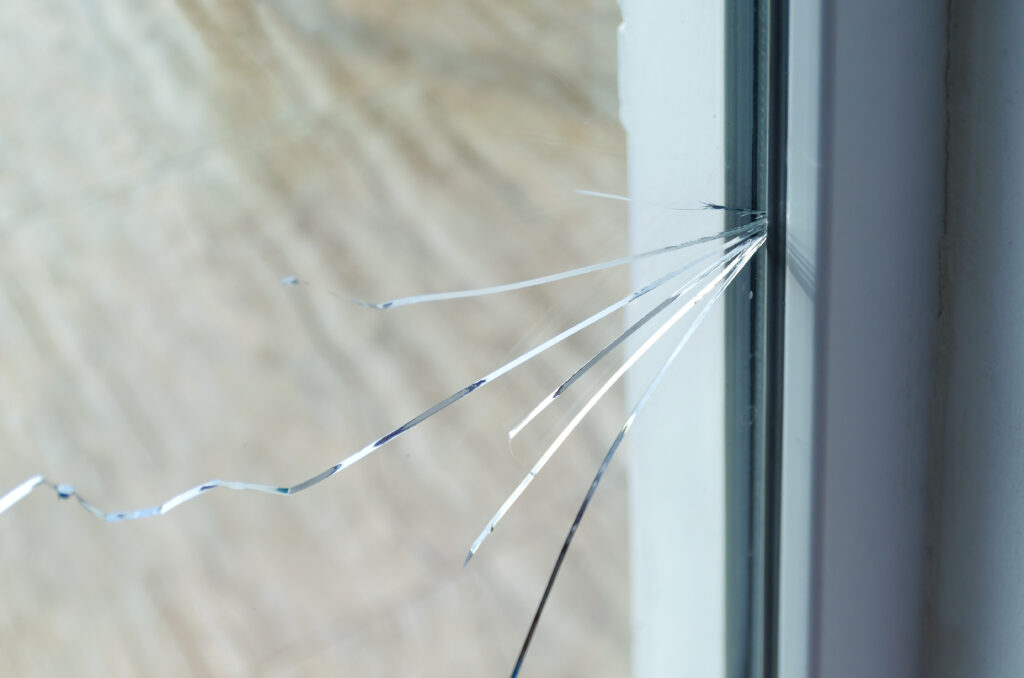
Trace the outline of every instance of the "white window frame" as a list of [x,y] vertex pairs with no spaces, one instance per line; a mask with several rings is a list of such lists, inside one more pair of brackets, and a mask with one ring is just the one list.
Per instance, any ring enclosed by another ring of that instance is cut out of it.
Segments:
[[926,491],[934,331],[938,310],[938,257],[944,210],[946,3],[894,3],[887,0],[791,0],[786,338],[783,450],[779,677],[922,676]]
[[[633,678],[649,678],[674,675],[719,676],[725,672],[725,588],[726,580],[725,456],[712,453],[725,447],[725,305],[723,299],[694,334],[630,432],[630,552]],[[631,249],[639,252],[664,243],[664,226],[676,227],[676,239],[702,235],[717,226],[715,220],[685,212],[667,212],[657,205],[699,204],[698,200],[725,202],[725,3],[690,0],[623,0],[619,47],[621,117],[628,136],[631,204]],[[681,326],[665,337],[629,374],[627,403],[634,402],[687,327]],[[645,284],[653,275],[641,265],[633,269],[635,283]]]
[[[934,332],[938,308],[939,245],[944,214],[946,3],[894,3],[889,0],[791,0],[789,14],[787,255],[778,665],[767,669],[784,678],[922,675],[926,511]],[[724,625],[711,606],[722,598],[720,574],[700,575],[705,568],[725,565],[715,554],[725,553],[706,527],[723,524],[717,497],[704,498],[696,518],[693,496],[652,498],[637,463],[649,443],[638,423],[632,463],[634,502],[659,505],[667,519],[653,528],[647,517],[633,521],[632,548],[644,550],[644,531],[651,529],[677,541],[677,548],[633,555],[634,605],[634,676],[725,675]],[[664,12],[680,43],[664,54],[679,68],[678,87],[688,85],[707,66],[700,53],[717,53],[725,26],[712,22],[699,31],[675,17],[707,15],[707,3],[647,3],[646,12]],[[707,422],[702,437],[722,421],[706,405],[719,399],[713,385],[692,371],[679,379],[678,413],[695,406]],[[688,598],[690,604],[669,617],[639,591],[657,571],[671,572],[682,593],[665,593],[666,599]],[[640,83],[623,69],[624,115],[632,141]],[[685,472],[712,483],[721,471],[719,460],[707,454],[702,463],[691,457]],[[713,339],[688,351],[688,368],[721,360]],[[687,159],[713,176],[721,176],[708,149]],[[677,435],[679,421],[662,413],[655,417],[663,438]],[[629,23],[640,2],[625,2],[626,36],[637,27]],[[704,132],[685,116],[675,122],[695,136]],[[701,437],[702,449],[721,449]]]

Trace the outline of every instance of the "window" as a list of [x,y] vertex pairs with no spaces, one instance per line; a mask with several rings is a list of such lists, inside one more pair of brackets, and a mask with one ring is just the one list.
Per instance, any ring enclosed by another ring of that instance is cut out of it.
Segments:
[[[626,193],[612,35],[620,17],[609,2],[499,6],[462,0],[416,5],[287,3],[34,8],[15,15],[18,34],[4,43],[27,66],[6,76],[9,141],[0,336],[7,348],[2,478],[44,473],[104,509],[143,506],[211,477],[284,485],[300,481],[629,289],[623,268],[503,297],[377,312],[346,303],[342,295],[378,298],[529,277],[623,255],[629,218],[639,248],[654,223],[699,234],[739,226],[737,214],[716,210],[682,214],[671,206],[711,201],[773,212],[773,168],[769,59],[782,3],[728,3],[714,7],[626,3],[619,55],[634,201],[626,205],[573,191]],[[509,447],[504,434],[520,412],[621,329],[607,324],[599,333],[582,334],[442,414],[296,501],[221,492],[177,508],[173,519],[109,526],[36,498],[22,503],[3,558],[8,609],[0,673],[335,673],[339,665],[356,675],[493,674],[512,658],[583,491],[620,423],[624,394],[614,391],[537,482],[468,570],[457,567],[464,548],[570,410],[555,407]],[[648,500],[645,473],[688,501],[661,526],[637,503],[632,539],[635,600],[672,597],[642,587],[652,544],[684,556],[670,575],[690,588],[681,608],[711,612],[682,627],[640,615],[633,668],[654,675],[675,656],[648,644],[645,623],[679,634],[680,648],[699,673],[750,675],[772,664],[771,440],[773,284],[770,248],[697,336],[677,391],[665,388],[645,418],[688,423],[690,458],[634,456],[634,498]],[[531,656],[537,674],[623,675],[629,667],[625,470],[620,463],[606,479],[556,591]],[[657,443],[653,426],[638,433],[638,449]]]

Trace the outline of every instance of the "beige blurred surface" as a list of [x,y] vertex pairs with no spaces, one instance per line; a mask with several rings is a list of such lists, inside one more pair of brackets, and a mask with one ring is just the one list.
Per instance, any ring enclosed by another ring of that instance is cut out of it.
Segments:
[[[0,8],[0,313],[0,492],[38,471],[108,509],[142,508],[211,477],[289,485],[312,475],[503,362],[625,293],[625,271],[493,298],[376,312],[346,304],[327,290],[374,298],[506,282],[623,254],[627,245],[623,205],[579,196],[572,189],[624,191],[624,153],[615,86],[616,5],[611,0],[447,1],[116,2],[15,0]],[[622,326],[615,317],[448,410],[335,478],[292,498],[216,491],[159,518],[109,525],[42,490],[0,517],[0,676],[507,676],[567,528],[624,411],[615,390],[542,474],[466,569],[461,564],[468,545],[566,417],[557,407],[510,448],[505,431]],[[623,676],[629,672],[625,467],[614,464],[579,533],[527,661],[526,676]],[[311,283],[283,288],[287,274]]]

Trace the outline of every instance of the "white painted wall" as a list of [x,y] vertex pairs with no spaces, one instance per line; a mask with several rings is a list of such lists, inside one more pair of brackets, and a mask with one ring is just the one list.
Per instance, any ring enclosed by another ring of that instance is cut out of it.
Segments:
[[942,441],[936,476],[936,528],[933,532],[933,622],[929,648],[929,674],[941,678],[1024,676],[1024,222],[1024,8],[1024,3],[989,0],[954,0],[951,4],[950,145],[948,213],[944,249],[942,375],[937,431]]

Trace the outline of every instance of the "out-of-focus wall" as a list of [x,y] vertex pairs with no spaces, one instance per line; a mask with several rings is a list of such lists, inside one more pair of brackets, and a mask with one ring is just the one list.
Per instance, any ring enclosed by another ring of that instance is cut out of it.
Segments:
[[930,612],[931,632],[927,649],[928,675],[946,678],[973,676],[1007,677],[1024,675],[1024,583],[1024,528],[1024,368],[1020,357],[1024,339],[1024,239],[1019,221],[1024,205],[1024,51],[1019,35],[1024,28],[1024,7],[1020,3],[950,2],[948,194],[944,247],[940,401],[936,426],[939,445],[933,484]]
[[[141,508],[212,477],[288,485],[318,472],[513,356],[626,292],[625,271],[511,295],[380,313],[348,305],[327,291],[372,298],[506,282],[625,253],[625,206],[574,194],[573,188],[624,192],[624,147],[616,91],[616,4],[605,0],[499,3],[465,0],[418,2],[83,2],[6,2],[0,13],[0,319],[0,481],[3,491],[36,472],[75,486],[105,509]],[[509,447],[505,430],[622,326],[613,319],[478,393],[335,478],[292,498],[215,491],[160,518],[110,526],[40,490],[0,517],[0,676],[263,675],[439,676],[502,675],[510,668],[562,539],[624,412],[616,391],[530,489],[467,569],[461,566],[468,544],[530,466],[564,409]],[[536,675],[624,676],[629,665],[625,476],[619,465],[611,471],[576,541],[527,664]],[[290,274],[311,284],[285,288],[277,281]]]

